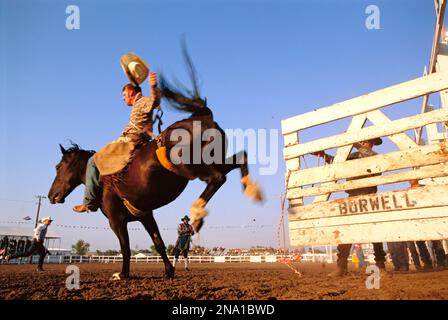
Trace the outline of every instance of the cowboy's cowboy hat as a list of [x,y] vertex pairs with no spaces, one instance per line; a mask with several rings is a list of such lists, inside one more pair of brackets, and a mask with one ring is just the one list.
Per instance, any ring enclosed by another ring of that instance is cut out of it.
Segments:
[[380,137],[376,137],[378,138],[369,139],[364,141],[372,142],[374,146],[375,145],[381,145],[383,141],[382,140]]
[[43,222],[48,221],[52,222],[53,221],[51,217],[52,216],[47,216],[49,217],[44,217],[44,218],[40,220]]
[[120,62],[123,70],[126,75],[132,84],[136,86],[140,85],[147,77],[149,72],[149,68],[146,62],[139,57],[133,53],[127,53],[121,57]]
[[180,220],[183,221],[185,220],[190,221],[190,217],[189,219],[188,215],[186,215]]

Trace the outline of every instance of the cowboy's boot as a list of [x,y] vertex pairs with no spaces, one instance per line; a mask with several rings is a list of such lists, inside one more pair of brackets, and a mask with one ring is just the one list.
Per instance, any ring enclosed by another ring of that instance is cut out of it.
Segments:
[[79,213],[88,213],[90,211],[86,204],[81,204],[79,205],[74,206],[72,210]]

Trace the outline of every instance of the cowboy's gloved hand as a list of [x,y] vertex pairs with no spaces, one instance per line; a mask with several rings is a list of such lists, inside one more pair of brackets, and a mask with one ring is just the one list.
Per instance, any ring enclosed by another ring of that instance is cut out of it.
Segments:
[[151,87],[157,87],[157,74],[154,72],[150,72],[149,78],[149,82]]

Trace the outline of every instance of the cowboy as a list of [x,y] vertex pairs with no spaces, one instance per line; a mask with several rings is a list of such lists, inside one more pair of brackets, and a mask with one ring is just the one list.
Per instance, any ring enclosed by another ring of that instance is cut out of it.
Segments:
[[[349,155],[347,159],[348,160],[358,159],[376,155],[378,154],[372,150],[373,146],[382,144],[382,138],[376,138],[353,144],[358,150],[358,152],[354,152]],[[348,261],[347,260],[350,254],[352,244],[339,244],[337,248],[338,249],[337,270],[329,274],[329,276],[342,276],[346,274]],[[386,253],[384,252],[382,243],[373,243],[375,259],[376,265],[381,269],[385,270],[385,259]],[[377,186],[367,187],[344,191],[351,197],[355,196],[371,194],[377,192]],[[316,156],[323,157],[326,162],[329,163],[333,162],[334,157],[325,153],[324,151],[318,151],[320,152],[311,153]],[[372,175],[367,175],[361,177],[346,179],[348,181],[367,177]]]
[[21,253],[17,253],[10,255],[6,255],[5,258],[6,261],[17,258],[22,257],[28,257],[32,255],[37,252],[39,255],[39,260],[37,270],[38,272],[43,271],[43,264],[45,256],[49,252],[44,246],[44,242],[47,231],[53,220],[50,216],[42,219],[34,230],[31,245],[27,251]]
[[174,268],[181,253],[183,254],[185,263],[185,270],[189,272],[188,265],[188,254],[191,238],[194,233],[193,227],[189,223],[190,219],[187,214],[181,219],[182,223],[180,223],[177,230],[178,234],[178,238],[175,245],[174,252],[175,257],[173,263]]
[[[108,175],[119,171],[126,166],[137,142],[141,139],[145,139],[149,140],[152,134],[153,120],[153,110],[159,108],[160,104],[160,92],[157,86],[157,76],[155,72],[150,72],[147,64],[140,58],[134,54],[128,53],[121,58],[121,65],[130,82],[122,87],[122,93],[123,99],[127,106],[133,107],[127,127],[122,131],[122,135],[116,140],[102,149],[89,159],[86,170],[86,175],[84,199],[82,204],[73,207],[74,211],[79,213],[93,211],[97,211],[100,205],[100,175]],[[147,97],[143,96],[139,85],[148,77],[148,72],[151,96]]]

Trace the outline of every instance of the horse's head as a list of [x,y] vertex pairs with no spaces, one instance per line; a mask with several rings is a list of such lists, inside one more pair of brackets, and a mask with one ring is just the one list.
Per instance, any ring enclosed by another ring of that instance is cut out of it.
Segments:
[[59,203],[64,203],[65,199],[74,189],[85,181],[85,172],[88,159],[92,156],[94,152],[80,149],[78,145],[72,144],[73,146],[66,150],[61,144],[60,147],[62,154],[62,159],[56,166],[56,176],[48,194],[48,198],[52,204]]

